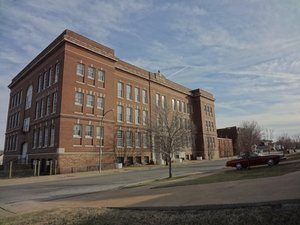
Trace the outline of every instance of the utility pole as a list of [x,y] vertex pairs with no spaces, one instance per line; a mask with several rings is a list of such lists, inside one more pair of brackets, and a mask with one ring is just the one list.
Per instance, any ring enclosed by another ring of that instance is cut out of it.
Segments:
[[[102,149],[103,145],[102,147],[101,137],[100,138],[99,156],[99,175],[102,171],[102,156],[103,152]],[[112,109],[109,110],[104,113],[100,121],[100,133],[101,131],[101,127],[103,127],[103,132],[104,134],[104,130],[103,121],[104,119],[107,114],[108,113],[114,111],[113,107]],[[104,140],[104,135],[103,138]]]

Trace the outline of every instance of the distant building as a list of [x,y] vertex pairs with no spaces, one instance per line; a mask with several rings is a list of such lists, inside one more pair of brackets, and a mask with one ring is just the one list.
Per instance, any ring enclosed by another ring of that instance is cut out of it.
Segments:
[[237,145],[238,137],[238,128],[235,126],[231,127],[224,128],[218,129],[217,128],[217,132],[218,138],[228,138],[232,140],[233,151],[233,155],[238,155],[239,153]]
[[218,137],[219,154],[220,158],[229,157],[233,156],[234,155],[233,152],[233,148],[232,139],[226,138],[220,138]]
[[210,158],[219,158],[214,101],[213,94],[200,89],[192,90],[167,79],[160,73],[152,73],[123,61],[115,56],[114,50],[71,31],[66,30],[25,67],[12,81],[10,85],[10,96],[5,145],[5,154],[4,161],[16,160],[27,163],[41,162],[41,170],[47,171],[55,160],[58,173],[64,173],[97,169],[101,161],[101,168],[113,168],[115,162],[142,163],[157,162],[161,159],[154,157],[157,150],[153,148],[151,135],[147,129],[155,114],[155,108],[167,106],[180,113],[182,125],[186,125],[193,121],[197,129],[193,140],[185,140],[185,146],[182,150],[187,159],[193,159],[197,157]]

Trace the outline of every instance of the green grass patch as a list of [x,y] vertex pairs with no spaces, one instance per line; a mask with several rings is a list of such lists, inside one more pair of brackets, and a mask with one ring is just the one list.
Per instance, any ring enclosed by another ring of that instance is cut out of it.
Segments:
[[6,218],[0,218],[0,224],[11,225],[69,225],[137,225],[141,224],[146,225],[155,225],[159,224],[182,225],[182,224],[189,225],[216,225],[245,225],[249,224],[254,225],[263,225],[267,224],[286,225],[286,224],[293,225],[299,224],[299,217],[300,204],[284,204],[279,207],[270,206],[224,209],[211,209],[207,210],[199,209],[194,209],[162,210],[135,210],[125,209],[85,208],[58,209],[27,214]]
[[281,164],[271,167],[266,166],[258,167],[253,167],[249,169],[239,170],[235,170],[235,169],[223,171],[207,176],[191,179],[160,185],[153,188],[161,188],[179,186],[193,185],[204,184],[215,183],[219,182],[232,181],[248,179],[253,179],[267,177],[284,175],[285,174],[296,171],[300,171],[300,162],[294,162],[296,163]]

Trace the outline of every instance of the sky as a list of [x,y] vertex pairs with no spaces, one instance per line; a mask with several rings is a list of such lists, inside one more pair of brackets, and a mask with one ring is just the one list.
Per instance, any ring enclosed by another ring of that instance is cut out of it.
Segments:
[[0,0],[0,115],[0,149],[4,147],[4,141],[8,108],[9,92],[8,86],[14,76],[18,73],[65,29],[70,29],[115,50],[116,57],[152,72],[161,71],[167,78],[192,89],[201,88],[214,94],[217,120],[217,128],[240,125],[243,121],[255,121],[264,128],[272,130],[274,138],[283,133],[287,133],[291,136],[300,133],[300,0],[187,0],[182,1],[138,0],[85,0]]

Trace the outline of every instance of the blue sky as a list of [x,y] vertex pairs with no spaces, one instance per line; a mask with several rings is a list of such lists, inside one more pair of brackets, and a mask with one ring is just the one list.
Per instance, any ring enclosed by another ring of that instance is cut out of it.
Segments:
[[199,88],[212,92],[216,99],[217,127],[234,126],[246,120],[254,120],[264,127],[274,130],[274,137],[286,131],[291,135],[300,133],[300,0],[214,0],[183,1],[135,0],[84,1],[80,0],[0,0],[0,79],[0,150],[4,146],[9,90],[7,86],[13,77],[65,29],[70,29],[114,49],[117,57],[153,72],[159,70],[168,78],[192,89]]

